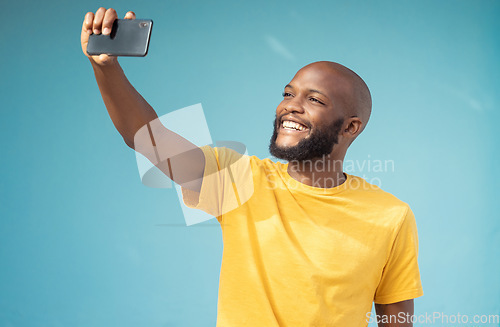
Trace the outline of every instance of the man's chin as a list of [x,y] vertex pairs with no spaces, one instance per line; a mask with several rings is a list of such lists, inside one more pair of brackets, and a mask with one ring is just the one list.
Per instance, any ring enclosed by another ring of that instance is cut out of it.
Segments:
[[294,147],[298,145],[301,140],[305,139],[305,137],[294,136],[286,135],[282,135],[278,134],[278,136],[276,139],[275,143],[276,147],[280,148],[281,149],[289,149]]
[[284,145],[277,142],[273,142],[275,143],[271,143],[271,145],[269,149],[272,156],[276,157],[275,158],[284,160],[289,161],[295,160],[297,159],[294,154],[298,151],[296,144],[292,145],[288,145],[286,144]]
[[286,150],[290,150],[297,146],[298,142],[291,142],[293,143],[287,142],[281,142],[281,143],[277,141],[275,144],[275,148],[276,148],[283,151]]

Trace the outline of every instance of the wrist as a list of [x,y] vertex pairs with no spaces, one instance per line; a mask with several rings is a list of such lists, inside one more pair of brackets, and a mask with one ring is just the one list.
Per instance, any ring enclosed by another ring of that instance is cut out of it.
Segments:
[[90,57],[89,58],[89,59],[94,70],[95,71],[103,71],[101,72],[117,70],[121,69],[121,67],[116,57],[110,57],[105,61],[97,62]]
[[90,56],[86,56],[88,57],[91,64],[94,68],[104,69],[114,67],[118,67],[119,65],[118,60],[116,56],[108,56],[105,60],[101,60],[97,61],[93,59],[94,58]]

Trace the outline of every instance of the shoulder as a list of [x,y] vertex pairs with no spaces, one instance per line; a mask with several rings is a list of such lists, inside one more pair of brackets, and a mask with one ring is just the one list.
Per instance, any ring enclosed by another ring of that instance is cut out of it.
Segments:
[[238,149],[230,147],[215,147],[208,145],[201,147],[206,156],[212,156],[220,162],[235,162],[243,157],[247,159],[255,168],[259,168],[267,170],[280,170],[284,167],[286,167],[286,163],[283,163],[279,161],[275,161],[269,158],[260,158],[254,155],[250,155],[246,154],[246,148]]
[[360,177],[352,175],[348,175],[348,190],[350,196],[355,199],[358,205],[366,209],[367,214],[372,213],[376,215],[377,220],[386,222],[393,226],[399,226],[407,216],[412,214],[409,204],[403,201],[394,195],[384,190],[377,185],[369,183],[364,179]]
[[375,198],[379,200],[384,200],[391,204],[398,205],[403,205],[407,206],[407,204],[394,195],[384,190],[380,186],[368,182],[363,178],[358,176],[346,174],[348,178],[347,182],[349,183],[348,188],[352,191],[360,194],[360,196],[371,198]]
[[261,159],[254,155],[251,156],[246,154],[246,149],[235,149],[227,147],[217,147],[205,146],[201,148],[205,154],[206,161],[213,166],[217,165],[216,171],[227,170],[232,174],[231,180],[238,176],[243,176],[246,181],[250,175],[259,179],[273,175],[279,175],[280,167],[284,164],[277,162],[275,162],[267,158],[265,159]]
[[264,169],[273,169],[277,170],[284,166],[285,164],[278,161],[274,161],[269,158],[264,158],[262,159],[256,156],[251,156],[250,159],[256,167]]

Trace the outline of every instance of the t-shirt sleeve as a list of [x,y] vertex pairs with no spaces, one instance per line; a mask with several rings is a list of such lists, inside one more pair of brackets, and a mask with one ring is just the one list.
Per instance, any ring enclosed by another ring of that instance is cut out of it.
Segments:
[[248,200],[253,193],[253,181],[250,164],[250,157],[239,153],[234,150],[223,147],[220,148],[208,146],[204,146],[200,148],[203,152],[205,159],[205,168],[200,192],[193,191],[182,187],[182,191],[183,201],[188,207],[202,210],[216,217],[219,222],[222,222],[223,215],[233,210]]
[[402,222],[396,236],[387,261],[382,273],[381,279],[375,293],[374,302],[380,304],[390,304],[415,298],[423,295],[418,263],[418,237],[416,223],[414,215],[408,206],[405,217]]

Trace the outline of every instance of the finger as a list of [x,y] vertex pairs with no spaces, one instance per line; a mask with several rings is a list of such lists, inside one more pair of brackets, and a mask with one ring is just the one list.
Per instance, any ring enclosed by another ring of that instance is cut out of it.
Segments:
[[103,20],[106,10],[105,8],[101,7],[96,11],[93,22],[93,33],[96,34],[100,34]]
[[92,34],[92,28],[94,15],[92,12],[88,12],[85,16],[82,26],[81,39],[81,43],[83,52],[87,55],[86,50],[90,34]]
[[82,33],[84,33],[91,34],[92,32],[93,23],[94,15],[92,12],[89,12],[85,15],[82,27]]
[[132,11],[130,11],[126,13],[125,18],[126,19],[135,19],[136,17],[135,13]]
[[117,18],[117,14],[115,10],[113,8],[109,8],[105,13],[102,26],[102,33],[106,35],[111,33],[112,27],[114,22]]

